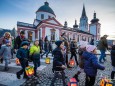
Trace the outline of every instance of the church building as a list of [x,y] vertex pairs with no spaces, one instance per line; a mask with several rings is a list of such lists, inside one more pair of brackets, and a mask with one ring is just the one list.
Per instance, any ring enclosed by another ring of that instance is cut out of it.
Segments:
[[67,25],[67,21],[66,20],[64,25],[63,25],[56,19],[56,15],[49,5],[49,3],[48,2],[44,2],[44,5],[39,8],[36,12],[36,20],[35,18],[33,23],[34,24],[32,24],[21,22],[18,21],[17,24],[17,31],[19,35],[20,31],[24,30],[25,32],[25,34],[26,38],[27,38],[33,41],[36,39],[41,39],[42,37],[43,41],[46,36],[47,36],[49,41],[54,41],[59,40],[60,37],[62,33],[66,33],[68,40],[70,40],[74,38],[78,40],[76,41],[85,40],[89,41],[95,37],[96,40],[99,39],[100,35],[100,23],[97,22],[99,21],[96,17],[96,13],[94,13],[94,19],[91,20],[91,24],[88,24],[88,17],[86,15],[85,8],[84,4],[83,7],[82,14],[80,19],[80,23],[81,24],[77,25],[77,20],[75,20],[75,25],[73,25],[73,28],[68,27]]

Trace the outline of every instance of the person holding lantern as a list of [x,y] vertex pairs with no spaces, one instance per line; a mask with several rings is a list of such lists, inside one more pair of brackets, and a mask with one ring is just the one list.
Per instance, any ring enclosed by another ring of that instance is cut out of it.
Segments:
[[86,82],[85,80],[85,86],[94,86],[97,73],[97,69],[104,70],[105,68],[106,67],[102,66],[98,63],[98,59],[95,54],[97,53],[96,50],[96,46],[91,45],[87,45],[86,47],[86,51],[85,52],[84,51],[82,55],[85,60],[84,63],[84,71],[86,74],[86,80],[85,78]]
[[70,61],[73,57],[74,55],[76,63],[78,66],[77,56],[76,55],[77,51],[76,53],[77,45],[76,40],[74,38],[73,40],[70,44],[70,48],[71,56]]
[[38,77],[37,74],[37,67],[41,66],[40,65],[40,51],[39,40],[37,38],[34,42],[34,45],[30,47],[30,53],[29,54],[33,61],[34,65],[34,76]]
[[52,69],[54,73],[54,77],[51,82],[51,85],[49,86],[54,86],[54,83],[60,72],[61,76],[61,77],[63,81],[63,86],[66,86],[65,79],[65,75],[64,70],[66,69],[65,62],[64,54],[63,50],[62,50],[64,46],[64,42],[59,40],[60,41],[56,41],[55,43],[57,46],[58,47],[54,49],[53,52],[52,52],[54,56],[53,61],[53,68]]
[[26,74],[25,69],[28,65],[28,59],[29,55],[28,44],[30,44],[26,41],[23,41],[21,44],[21,46],[18,50],[16,56],[19,60],[21,65],[22,69],[16,73],[17,78],[20,79],[22,74],[24,73],[24,74],[23,78],[28,79],[29,78]]
[[78,72],[72,77],[75,78],[79,83],[79,81],[78,77],[81,72],[84,72],[84,59],[82,55],[85,50],[86,52],[86,47],[88,44],[88,42],[86,41],[80,41],[78,49],[79,60],[78,61],[79,65],[78,68]]
[[5,62],[5,66],[4,71],[8,71],[9,69],[8,65],[10,61],[11,57],[11,46],[10,48],[11,44],[10,41],[6,39],[5,41],[4,39],[4,43],[5,45],[1,47],[0,52],[0,57],[2,57],[3,58]]

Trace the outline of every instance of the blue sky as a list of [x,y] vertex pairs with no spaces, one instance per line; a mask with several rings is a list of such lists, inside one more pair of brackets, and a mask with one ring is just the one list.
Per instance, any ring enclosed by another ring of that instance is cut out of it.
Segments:
[[[88,21],[90,24],[90,21],[93,17],[94,10],[97,14],[97,18],[101,19],[100,20],[99,22],[101,23],[101,35],[106,34],[110,35],[114,35],[115,33],[115,0],[47,0],[49,2],[50,6],[54,11],[56,15],[56,19],[62,24],[64,24],[65,19],[68,22],[68,26],[71,27],[73,26],[75,19],[77,19],[77,23],[79,24],[79,22],[81,15],[83,6],[83,2],[85,4],[86,12],[86,13],[88,17]],[[0,28],[7,28],[11,29],[16,26],[17,21],[19,21],[29,23],[33,23],[34,19],[36,18],[36,14],[35,13],[39,7],[43,5],[46,0],[4,0],[0,0]]]

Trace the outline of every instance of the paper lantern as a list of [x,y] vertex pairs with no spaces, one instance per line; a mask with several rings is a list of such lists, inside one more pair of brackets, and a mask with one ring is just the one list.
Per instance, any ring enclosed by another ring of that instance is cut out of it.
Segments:
[[50,58],[48,56],[45,60],[46,65],[47,64],[50,64]]
[[20,65],[20,62],[18,58],[16,58],[16,64],[19,65]]
[[100,85],[101,86],[113,86],[111,81],[109,79],[103,78],[102,80],[101,78]]
[[69,60],[69,65],[70,67],[74,67],[75,63],[76,62],[72,59]]
[[68,86],[78,86],[77,82],[75,78],[71,78],[69,84],[68,82]]
[[25,68],[26,74],[28,76],[32,76],[34,73],[34,67],[33,66],[29,66]]

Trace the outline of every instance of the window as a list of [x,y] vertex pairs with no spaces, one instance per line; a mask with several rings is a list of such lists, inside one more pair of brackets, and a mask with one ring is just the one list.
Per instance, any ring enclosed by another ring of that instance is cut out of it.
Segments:
[[41,37],[41,29],[39,29],[39,40]]
[[55,41],[55,29],[51,29],[51,40],[54,41]]
[[79,34],[78,37],[77,41],[79,42]]
[[31,42],[32,40],[32,36],[33,32],[29,31],[28,32],[28,38]]
[[44,19],[44,14],[41,14],[41,19]]

